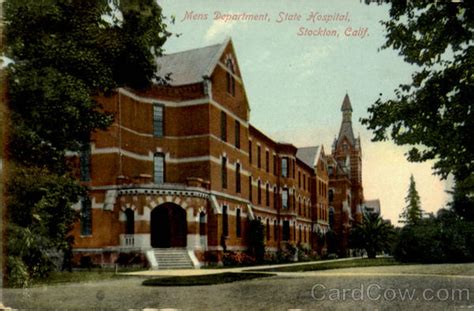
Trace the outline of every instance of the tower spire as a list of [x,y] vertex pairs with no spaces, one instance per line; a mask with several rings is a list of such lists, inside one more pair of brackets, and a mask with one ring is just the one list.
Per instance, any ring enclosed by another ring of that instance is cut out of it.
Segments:
[[353,145],[355,144],[355,140],[352,127],[352,113],[353,109],[352,108],[350,99],[348,94],[346,93],[342,104],[341,109],[343,116],[340,130],[338,138],[338,142],[341,141],[344,136],[348,139],[351,144]]

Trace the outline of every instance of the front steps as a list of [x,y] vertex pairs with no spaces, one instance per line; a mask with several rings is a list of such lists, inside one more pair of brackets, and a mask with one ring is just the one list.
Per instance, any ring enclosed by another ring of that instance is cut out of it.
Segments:
[[192,269],[196,268],[194,263],[189,254],[187,249],[181,248],[157,248],[149,252],[153,252],[153,258],[150,259],[151,268],[155,270],[174,269]]

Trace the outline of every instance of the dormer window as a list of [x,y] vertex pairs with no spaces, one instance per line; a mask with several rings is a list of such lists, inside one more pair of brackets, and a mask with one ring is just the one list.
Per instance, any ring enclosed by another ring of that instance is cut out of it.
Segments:
[[233,62],[231,58],[228,58],[226,61],[225,65],[227,69],[226,75],[227,85],[227,91],[230,95],[234,96],[235,94],[235,83],[234,74],[235,72]]

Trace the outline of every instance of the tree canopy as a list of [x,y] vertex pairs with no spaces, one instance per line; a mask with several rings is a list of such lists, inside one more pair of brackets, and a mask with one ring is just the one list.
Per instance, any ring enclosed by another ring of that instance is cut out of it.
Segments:
[[467,193],[472,196],[474,189],[473,169],[474,165],[474,139],[472,134],[474,129],[474,112],[472,101],[474,97],[474,76],[473,72],[474,58],[473,36],[474,28],[474,1],[453,2],[449,1],[430,1],[414,0],[412,1],[390,1],[390,19],[382,22],[386,31],[386,41],[382,48],[392,48],[398,51],[405,61],[411,64],[416,68],[410,83],[400,85],[395,91],[396,98],[384,100],[380,97],[368,110],[369,116],[361,120],[374,134],[373,140],[382,141],[391,138],[397,144],[411,146],[407,156],[410,161],[435,160],[434,169],[443,179],[452,173],[457,183],[461,183],[468,188]]
[[9,135],[7,145],[9,181],[7,185],[8,255],[7,267],[10,285],[26,285],[29,278],[41,276],[49,271],[47,251],[67,248],[66,238],[77,213],[71,208],[85,192],[83,188],[71,173],[66,158],[67,152],[80,152],[88,144],[93,131],[107,128],[114,118],[103,111],[95,99],[99,96],[108,96],[116,87],[146,88],[152,81],[162,79],[155,76],[157,57],[161,56],[163,44],[170,35],[160,8],[155,0],[41,0],[8,0],[4,3],[5,23],[5,55],[13,61],[7,68],[8,80]]

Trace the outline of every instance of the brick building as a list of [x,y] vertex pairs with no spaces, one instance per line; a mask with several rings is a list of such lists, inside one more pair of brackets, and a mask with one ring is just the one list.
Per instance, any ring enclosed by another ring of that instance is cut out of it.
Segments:
[[[72,229],[75,238],[74,251],[76,256],[90,255],[96,263],[112,263],[120,252],[135,252],[145,254],[151,266],[166,267],[166,262],[159,259],[168,251],[184,253],[194,267],[213,262],[220,262],[224,250],[245,251],[247,246],[246,236],[249,219],[258,219],[266,226],[266,249],[273,252],[287,243],[305,244],[320,252],[325,252],[324,239],[317,239],[329,230],[330,204],[338,223],[343,210],[349,206],[351,216],[357,214],[359,201],[363,199],[360,175],[360,141],[354,139],[350,125],[350,103],[347,95],[343,107],[344,119],[340,134],[331,156],[325,154],[323,146],[297,148],[291,144],[276,142],[249,123],[249,105],[232,41],[228,39],[224,43],[167,55],[159,59],[158,75],[165,76],[171,73],[170,84],[155,84],[146,90],[118,89],[112,96],[99,99],[104,109],[116,117],[109,130],[94,133],[91,142],[77,158],[78,175],[89,190],[89,196],[75,206],[82,216]],[[340,169],[348,170],[342,163],[348,159],[357,168],[343,181],[331,176]]]

